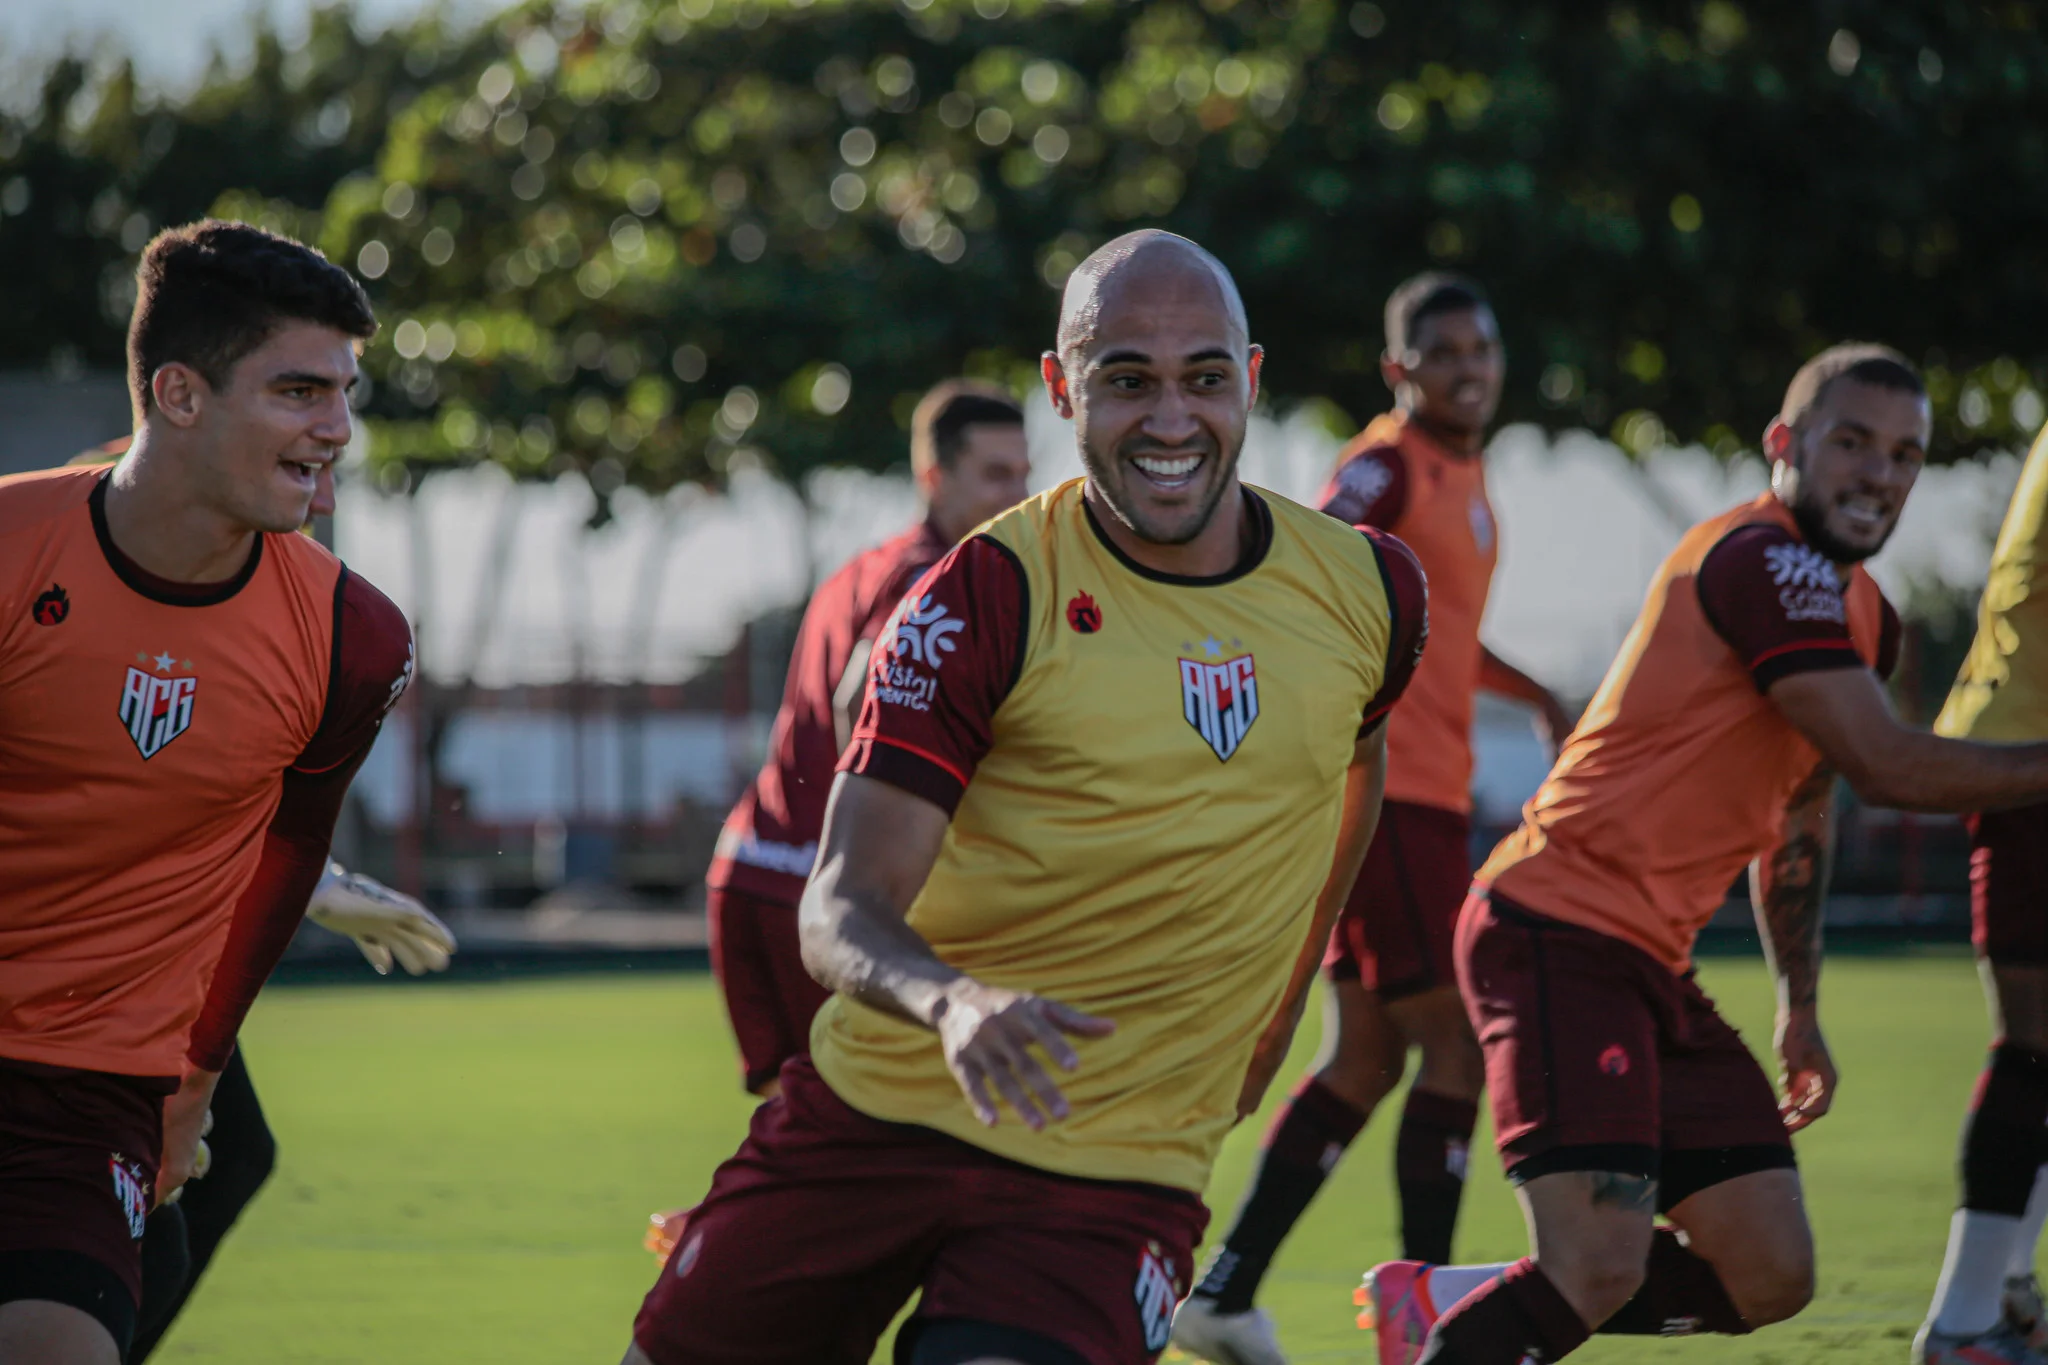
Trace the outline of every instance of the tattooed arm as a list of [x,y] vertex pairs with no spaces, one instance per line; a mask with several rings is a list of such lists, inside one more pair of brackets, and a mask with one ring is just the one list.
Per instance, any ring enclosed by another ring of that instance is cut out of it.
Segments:
[[1751,865],[1751,896],[1767,962],[1776,978],[1778,993],[1776,1044],[1784,1069],[1781,1079],[1785,1094],[1782,1110],[1788,1128],[1796,1132],[1827,1113],[1838,1077],[1818,1025],[1817,1004],[1822,932],[1822,912],[1833,855],[1834,770],[1825,762],[1819,764],[1788,801],[1778,846]]

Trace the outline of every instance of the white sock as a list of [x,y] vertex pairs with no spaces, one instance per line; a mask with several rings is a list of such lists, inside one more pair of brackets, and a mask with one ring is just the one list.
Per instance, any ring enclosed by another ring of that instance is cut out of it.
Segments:
[[1446,1312],[1455,1303],[1504,1274],[1513,1263],[1461,1266],[1436,1266],[1427,1271],[1427,1290],[1431,1301],[1439,1313]]
[[2036,1251],[2043,1232],[2044,1223],[2048,1223],[2048,1165],[2038,1171],[2026,1211],[2020,1222],[2007,1273],[2007,1278],[2022,1278],[2034,1273]]
[[1936,1331],[1966,1338],[1990,1330],[2001,1318],[2004,1281],[2022,1220],[2011,1216],[1961,1209],[1953,1215],[1948,1246],[1929,1317]]

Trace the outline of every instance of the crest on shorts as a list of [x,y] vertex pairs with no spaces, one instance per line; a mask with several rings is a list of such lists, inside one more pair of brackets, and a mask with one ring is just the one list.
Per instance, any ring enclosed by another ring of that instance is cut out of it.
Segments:
[[1175,1306],[1180,1298],[1179,1285],[1173,1260],[1165,1255],[1158,1242],[1149,1240],[1141,1253],[1133,1291],[1146,1349],[1153,1354],[1162,1351],[1168,1343]]
[[119,1153],[112,1153],[108,1159],[114,1193],[127,1219],[131,1238],[138,1241],[142,1239],[149,1210],[148,1181],[140,1164],[126,1159]]
[[197,685],[190,660],[177,660],[166,651],[155,655],[137,654],[140,665],[127,668],[118,715],[144,761],[151,758],[191,726]]
[[[1206,656],[1202,658],[1181,657],[1178,661],[1184,717],[1221,760],[1227,762],[1237,751],[1259,713],[1254,658],[1249,652],[1230,659],[1221,659],[1227,648],[1211,636],[1197,644],[1183,647]],[[1228,647],[1241,650],[1242,643],[1233,639]]]

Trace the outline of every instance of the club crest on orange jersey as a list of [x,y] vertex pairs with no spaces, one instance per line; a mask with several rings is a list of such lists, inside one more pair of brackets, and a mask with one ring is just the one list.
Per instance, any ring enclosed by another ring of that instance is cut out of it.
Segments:
[[166,652],[151,656],[143,653],[137,656],[142,665],[127,668],[119,709],[120,719],[145,762],[189,728],[193,717],[197,681],[190,660],[179,661]]
[[54,584],[36,599],[32,608],[32,618],[39,626],[54,626],[60,624],[68,617],[70,606],[68,595],[61,585]]
[[[1182,657],[1178,660],[1184,717],[1222,762],[1231,759],[1259,715],[1259,707],[1254,658],[1248,653],[1224,660],[1225,647],[1212,636],[1195,645],[1183,645],[1203,658]],[[1242,648],[1241,642],[1233,640],[1229,648]]]

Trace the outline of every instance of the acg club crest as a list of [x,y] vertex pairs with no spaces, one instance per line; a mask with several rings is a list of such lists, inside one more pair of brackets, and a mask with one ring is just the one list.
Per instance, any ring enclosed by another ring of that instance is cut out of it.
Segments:
[[149,760],[191,726],[196,692],[196,677],[189,675],[190,661],[183,662],[184,676],[158,676],[170,672],[176,662],[167,654],[143,658],[153,666],[148,669],[132,666],[127,669],[118,716],[144,760]]
[[1217,664],[1183,657],[1178,660],[1184,716],[1221,761],[1228,761],[1236,752],[1260,713],[1253,655],[1247,654]]

